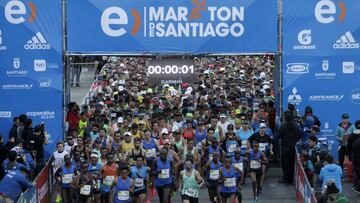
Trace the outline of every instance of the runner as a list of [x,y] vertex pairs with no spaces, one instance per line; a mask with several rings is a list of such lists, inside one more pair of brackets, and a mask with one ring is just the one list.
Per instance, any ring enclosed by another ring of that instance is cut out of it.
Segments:
[[[227,199],[228,201],[229,199],[229,203],[233,203],[235,199],[236,194],[241,196],[241,186],[237,184],[239,181],[237,180],[237,176],[236,172],[240,173],[241,175],[242,171],[242,170],[236,166],[233,166],[229,157],[224,158],[224,166],[221,167],[219,173],[220,173],[220,177],[221,187],[220,192],[222,200],[222,203],[228,203]],[[241,199],[240,197],[240,201],[241,203]]]
[[127,166],[123,166],[120,170],[120,177],[116,177],[111,185],[110,193],[110,197],[114,198],[113,199],[113,203],[131,203],[132,201],[132,195],[134,191],[134,181],[130,178],[128,177],[129,173],[129,169]]
[[77,191],[77,202],[82,203],[91,203],[92,201],[92,197],[93,193],[92,191],[93,187],[96,182],[96,176],[95,178],[92,174],[88,173],[88,169],[89,165],[87,162],[83,162],[81,166],[81,170],[80,174],[77,175],[72,183],[72,187]]
[[197,147],[199,153],[203,152],[202,151],[202,141],[206,139],[207,137],[207,131],[205,127],[204,126],[204,121],[200,120],[199,122],[198,120],[198,125],[195,132],[195,143]]
[[208,190],[208,194],[211,202],[215,203],[221,201],[220,197],[219,182],[220,175],[219,171],[222,166],[222,164],[219,160],[220,155],[219,152],[215,151],[212,155],[212,159],[207,162],[202,169],[205,173],[206,175],[206,179]]
[[243,202],[242,201],[241,189],[241,185],[243,185],[245,181],[246,176],[245,175],[245,171],[244,169],[246,165],[246,162],[247,158],[244,158],[241,154],[240,150],[237,148],[235,151],[235,156],[231,158],[231,163],[232,163],[234,167],[238,168],[241,172],[236,171],[237,184],[238,190],[239,188],[237,195],[236,194],[238,202],[239,203]]
[[233,133],[234,127],[234,125],[233,124],[229,124],[227,127],[228,132],[226,133],[225,134],[225,138],[223,142],[222,141],[222,146],[223,154],[227,156],[226,157],[232,158],[234,155],[235,149],[239,148],[240,145],[234,132]]
[[205,183],[199,172],[197,170],[193,169],[193,159],[189,159],[185,161],[185,169],[180,172],[180,178],[179,176],[178,186],[179,190],[181,193],[182,202],[185,203],[198,203],[199,190]]
[[158,159],[154,160],[153,165],[151,170],[153,175],[152,181],[153,185],[157,188],[157,192],[159,197],[160,203],[166,203],[170,202],[170,192],[173,182],[174,166],[174,162],[168,158],[168,151],[165,147],[160,150],[160,154]]
[[157,153],[159,149],[159,145],[157,141],[153,138],[151,138],[151,131],[148,129],[144,131],[144,134],[145,138],[143,142],[142,143],[143,148],[145,151],[146,163],[148,167],[151,167],[154,159],[156,158],[156,153]]
[[93,152],[92,154],[91,152],[90,159],[89,168],[88,170],[96,179],[97,180],[93,190],[94,197],[94,201],[96,202],[100,202],[101,200],[101,194],[100,190],[101,182],[101,174],[100,172],[101,168],[101,164],[97,161],[99,160],[99,156],[97,153]]
[[255,140],[254,139],[253,145],[253,149],[249,152],[250,173],[252,181],[252,185],[253,193],[254,197],[253,202],[257,202],[259,196],[261,192],[261,186],[262,182],[260,181],[263,179],[265,168],[266,163],[267,165],[267,159],[264,153],[265,152],[260,151],[259,148],[259,143]]
[[113,163],[113,155],[110,153],[106,154],[107,162],[105,165],[102,166],[101,171],[102,180],[101,187],[101,202],[103,203],[107,203],[109,199],[110,195],[109,197],[110,187],[111,185],[117,177],[118,175],[118,170],[119,166],[117,164]]
[[76,171],[74,167],[71,163],[71,156],[67,153],[64,157],[65,162],[56,172],[54,176],[56,178],[57,184],[61,184],[61,197],[56,197],[56,202],[59,202],[68,203],[72,202],[73,194],[73,190],[70,185],[73,180],[75,175],[76,175]]
[[137,156],[136,157],[136,164],[135,166],[131,166],[130,171],[130,175],[132,179],[134,182],[134,187],[133,202],[136,203],[145,203],[146,201],[146,196],[148,189],[147,185],[149,182],[149,175],[148,175],[150,168],[145,165],[144,162],[144,157],[140,155],[139,155]]

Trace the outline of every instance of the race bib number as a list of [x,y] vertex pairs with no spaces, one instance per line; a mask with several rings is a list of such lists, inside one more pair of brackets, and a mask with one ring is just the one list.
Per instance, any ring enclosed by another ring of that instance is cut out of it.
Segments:
[[80,194],[83,195],[90,195],[91,191],[91,185],[84,185],[84,186],[80,188]]
[[215,180],[219,179],[219,170],[210,170],[210,178],[211,180]]
[[259,143],[259,150],[261,151],[265,151],[267,146],[267,143]]
[[236,148],[236,144],[231,144],[230,146],[229,144],[228,151],[229,153],[233,153],[234,152]]
[[239,170],[243,171],[243,163],[236,163],[233,165],[239,169]]
[[213,154],[209,154],[209,159],[210,161],[213,160]]
[[62,177],[62,183],[64,184],[68,184],[72,182],[73,178],[73,174],[63,174]]
[[166,179],[170,177],[170,170],[168,169],[162,169],[161,172],[161,179]]
[[118,191],[118,198],[120,201],[124,201],[129,200],[130,196],[129,191]]
[[156,149],[154,148],[150,149],[146,149],[146,158],[152,158],[156,156]]
[[236,185],[236,178],[235,177],[233,178],[226,178],[224,182],[224,186],[227,187],[235,187]]
[[114,176],[106,176],[104,180],[104,185],[109,186],[113,183],[114,179],[115,179]]
[[197,144],[197,147],[200,151],[202,148],[202,142],[200,142]]
[[247,148],[247,142],[248,141],[244,140],[240,143],[242,144],[241,148]]
[[197,195],[197,190],[193,188],[186,188],[185,191],[185,195],[187,195],[191,197],[196,197]]
[[144,180],[141,178],[136,178],[135,181],[135,187],[143,187],[144,185]]
[[261,163],[259,161],[255,160],[251,160],[250,163],[250,168],[253,169],[257,169],[261,168]]

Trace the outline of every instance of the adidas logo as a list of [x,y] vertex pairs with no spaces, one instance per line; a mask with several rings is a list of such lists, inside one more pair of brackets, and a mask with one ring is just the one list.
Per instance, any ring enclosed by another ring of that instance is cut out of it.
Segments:
[[359,49],[360,47],[359,43],[356,42],[350,31],[347,31],[346,33],[337,40],[333,46],[334,49]]
[[28,40],[24,47],[27,50],[48,50],[52,47],[47,42],[43,36],[40,32],[38,32],[30,39],[32,40]]

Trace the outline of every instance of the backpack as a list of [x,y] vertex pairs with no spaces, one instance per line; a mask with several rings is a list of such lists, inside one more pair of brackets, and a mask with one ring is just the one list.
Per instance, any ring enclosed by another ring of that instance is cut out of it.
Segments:
[[337,193],[333,193],[328,195],[327,203],[349,203],[349,202],[348,198],[343,195],[344,194]]

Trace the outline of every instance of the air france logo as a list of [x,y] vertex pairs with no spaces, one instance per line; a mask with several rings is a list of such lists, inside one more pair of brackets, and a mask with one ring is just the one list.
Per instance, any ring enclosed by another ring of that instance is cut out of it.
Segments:
[[25,22],[26,21],[30,23],[32,23],[35,21],[36,17],[37,10],[35,4],[31,2],[29,2],[26,6],[22,1],[16,0],[11,0],[6,4],[5,9],[5,17],[8,22],[12,24],[20,24]]
[[[193,0],[194,8],[180,7],[154,7],[152,6],[140,8],[142,11],[140,12],[136,9],[131,9],[130,13],[133,19],[133,28],[127,30],[129,22],[129,14],[123,8],[117,7],[109,7],[104,10],[101,17],[101,27],[104,33],[111,37],[120,37],[130,32],[131,36],[136,36],[142,27],[144,37],[158,38],[167,37],[198,37],[202,38],[209,37],[228,37],[226,36],[240,37],[244,34],[245,30],[243,23],[245,19],[245,8],[241,6],[239,7],[220,7],[206,6],[206,1],[199,2],[198,0]],[[208,22],[202,22],[201,19],[209,19]],[[139,14],[143,12],[143,16]]]
[[[332,0],[321,0],[316,4],[315,9],[315,17],[318,22],[323,24],[327,24],[335,22],[337,20],[342,23],[345,19],[347,11],[344,2],[340,1],[337,6]],[[337,16],[335,15],[338,14]]]

